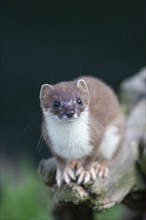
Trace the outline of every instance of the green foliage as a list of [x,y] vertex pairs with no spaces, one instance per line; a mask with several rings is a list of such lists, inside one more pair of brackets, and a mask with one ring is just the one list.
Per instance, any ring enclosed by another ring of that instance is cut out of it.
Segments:
[[19,220],[24,219],[26,220],[51,219],[49,210],[51,207],[51,205],[48,198],[49,196],[49,192],[47,197],[46,193],[47,191],[44,187],[44,185],[39,178],[39,177],[36,171],[31,165],[27,163],[27,166],[26,163],[20,165],[19,169],[11,168],[7,168],[7,169],[3,167],[3,170],[1,174],[1,208],[0,219],[3,220]]
[[125,208],[121,205],[116,205],[118,206],[114,206],[113,208],[108,209],[108,210],[101,213],[102,214],[97,213],[99,214],[95,213],[94,215],[94,219],[97,220],[95,219],[102,220],[119,220],[123,218],[121,217],[124,209]]

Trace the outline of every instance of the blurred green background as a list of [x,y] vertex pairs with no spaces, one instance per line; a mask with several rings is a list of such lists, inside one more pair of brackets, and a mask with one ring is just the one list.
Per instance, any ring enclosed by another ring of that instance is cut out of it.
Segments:
[[[1,206],[0,219],[3,220],[52,220],[51,214],[55,204],[49,191],[48,187],[43,184],[41,180],[36,173],[35,169],[31,163],[25,159],[26,160],[22,160],[18,167],[14,169],[7,164],[5,164],[5,169],[2,170],[1,177],[2,177],[0,181],[1,185],[1,192],[0,190],[1,198]],[[103,220],[120,220],[124,210],[124,206],[118,205],[100,214],[94,213],[94,219]],[[128,218],[123,220],[129,220]]]
[[40,219],[49,217],[48,199],[45,192],[44,197],[44,186],[37,175],[36,168],[41,158],[46,158],[51,155],[43,142],[40,154],[37,149],[41,133],[41,113],[39,105],[39,92],[41,84],[46,83],[53,83],[64,80],[69,80],[83,74],[98,76],[109,84],[118,92],[120,82],[127,77],[140,70],[145,64],[145,12],[144,1],[60,1],[1,1],[1,110],[1,157],[2,161],[1,176],[1,219]]

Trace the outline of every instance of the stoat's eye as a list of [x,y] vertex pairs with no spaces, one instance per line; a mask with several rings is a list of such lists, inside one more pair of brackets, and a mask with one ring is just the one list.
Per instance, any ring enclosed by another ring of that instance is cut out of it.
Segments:
[[83,104],[81,98],[78,98],[77,101],[78,104],[81,105]]
[[54,106],[54,107],[58,108],[60,105],[61,104],[60,101],[56,101],[56,99],[53,104]]

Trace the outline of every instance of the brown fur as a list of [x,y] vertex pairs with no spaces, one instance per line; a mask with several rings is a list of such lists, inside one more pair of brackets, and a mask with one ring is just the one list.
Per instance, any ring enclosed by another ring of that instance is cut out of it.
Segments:
[[[110,160],[105,160],[99,153],[99,147],[103,139],[106,130],[109,125],[114,125],[118,128],[118,132],[120,136],[120,141],[113,156],[113,159],[119,151],[122,144],[124,138],[125,126],[124,117],[121,111],[119,103],[116,96],[110,87],[108,86],[100,80],[93,77],[84,77],[68,82],[63,82],[50,86],[49,89],[46,87],[44,87],[40,94],[41,106],[42,107],[47,110],[49,108],[54,115],[58,115],[58,110],[54,107],[52,103],[56,100],[60,102],[63,100],[67,101],[72,100],[79,98],[83,99],[83,105],[79,106],[75,104],[72,104],[71,108],[74,108],[80,115],[87,105],[89,109],[89,118],[90,122],[89,126],[90,130],[90,140],[92,147],[92,153],[84,158],[80,158],[79,164],[81,163],[86,172],[90,171],[93,166],[94,162],[98,159],[103,166],[103,168],[105,164],[110,164]],[[64,158],[60,158],[59,156],[54,154],[58,162],[58,165],[63,172],[66,162]],[[44,132],[44,138],[46,142],[51,148],[53,153],[53,147],[48,134]],[[88,91],[86,90],[84,85],[80,84],[78,89],[77,84],[80,79],[82,79],[87,83]],[[102,177],[106,171],[101,167],[99,167],[97,163],[95,169],[99,170],[103,169]],[[45,123],[45,119],[44,117],[43,129],[44,131],[46,126]],[[66,106],[61,108],[69,108],[71,107]]]

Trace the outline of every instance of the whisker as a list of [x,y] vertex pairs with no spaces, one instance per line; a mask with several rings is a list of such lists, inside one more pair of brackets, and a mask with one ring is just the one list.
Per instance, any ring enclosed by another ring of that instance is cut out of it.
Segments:
[[40,154],[43,142],[43,138],[46,137],[44,135],[46,131],[46,129],[44,129],[39,139],[37,147],[37,150]]
[[30,123],[25,126],[21,132],[21,134],[25,133],[30,127],[31,129],[32,124],[33,126],[34,121],[31,121]]
[[31,116],[32,120],[28,123],[25,125],[24,126],[20,131],[21,134],[24,134],[27,130],[32,131],[30,130],[34,130],[34,126],[36,130],[39,126],[38,127],[38,122],[42,120],[42,116],[41,111],[38,111],[31,114]]

